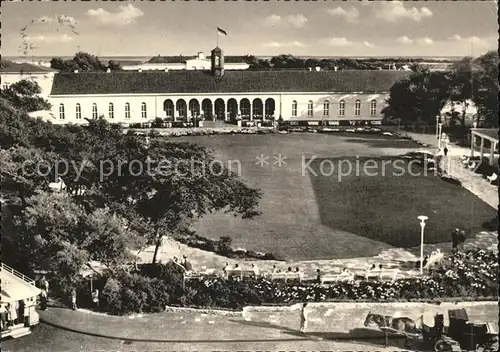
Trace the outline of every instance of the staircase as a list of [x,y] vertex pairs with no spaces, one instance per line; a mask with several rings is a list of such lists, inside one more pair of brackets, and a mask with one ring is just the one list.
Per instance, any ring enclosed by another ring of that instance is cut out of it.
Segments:
[[17,338],[28,335],[32,332],[31,331],[30,327],[25,327],[22,323],[11,327],[7,330],[2,331],[2,339],[8,337],[10,337],[14,339]]

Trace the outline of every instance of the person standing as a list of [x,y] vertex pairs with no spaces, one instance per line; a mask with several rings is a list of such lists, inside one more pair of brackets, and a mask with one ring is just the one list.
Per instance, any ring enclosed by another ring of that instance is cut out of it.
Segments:
[[459,232],[460,232],[458,228],[457,227],[451,235],[452,249],[453,254],[454,253],[456,253],[458,245],[459,236]]
[[49,284],[45,276],[42,276],[42,278],[40,282],[40,288],[46,291],[47,295],[48,294],[49,288]]
[[47,309],[47,302],[48,298],[47,296],[47,292],[46,290],[42,288],[41,290],[40,297],[40,307],[42,311],[48,310]]
[[75,289],[72,289],[71,294],[71,300],[72,308],[73,310],[77,310],[77,294]]
[[458,238],[458,249],[462,251],[463,251],[464,247],[464,243],[466,239],[466,235],[464,230],[462,230],[459,235]]
[[302,303],[300,311],[300,331],[301,333],[305,333],[306,328],[307,330],[307,325],[308,321],[307,320],[307,316],[305,311],[307,304],[308,303]]
[[100,290],[96,289],[95,290],[92,294],[92,300],[96,307],[97,308],[99,308],[99,291]]

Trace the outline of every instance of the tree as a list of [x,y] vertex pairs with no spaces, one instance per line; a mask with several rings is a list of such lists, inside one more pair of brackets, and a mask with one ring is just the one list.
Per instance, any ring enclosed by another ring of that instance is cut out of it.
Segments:
[[18,241],[19,257],[28,264],[29,269],[46,271],[54,276],[63,276],[69,282],[74,282],[85,264],[90,260],[98,261],[112,268],[124,263],[132,259],[131,249],[142,246],[142,241],[135,231],[128,226],[129,222],[106,208],[88,212],[67,193],[54,193],[39,191],[28,199],[26,208],[19,214],[14,216],[14,226],[20,236]]
[[399,120],[406,124],[434,124],[436,117],[444,106],[449,97],[449,83],[446,74],[439,72],[434,72],[422,71],[424,72],[414,73],[407,79],[396,83],[390,88],[390,95],[387,100],[387,104],[382,111],[385,123],[390,123]]
[[115,60],[112,60],[108,61],[108,66],[106,67],[112,71],[122,70],[122,68],[119,62],[113,61]]
[[494,127],[498,125],[498,104],[499,84],[498,79],[499,73],[498,66],[500,62],[498,52],[494,51],[491,51],[477,58],[473,62],[473,69],[472,73],[474,77],[473,95],[472,98],[478,110],[477,120],[478,126],[481,124],[485,127]]
[[101,62],[97,56],[88,53],[82,52],[77,52],[73,58],[68,60],[64,60],[60,58],[55,58],[51,59],[51,68],[61,71],[66,72],[73,72],[74,70],[85,71],[106,71],[108,67],[112,70],[120,69],[119,64],[113,61],[110,61],[107,66]]
[[12,147],[9,149],[0,149],[0,164],[1,186],[3,192],[8,192],[19,197],[24,205],[26,205],[26,199],[34,194],[36,190],[43,189],[47,189],[49,183],[54,181],[52,174],[52,167],[58,160],[58,155],[54,153],[47,153],[39,149],[22,147]]
[[63,193],[58,194],[45,192],[40,192],[27,200],[28,205],[21,213],[14,216],[14,225],[19,238],[17,242],[18,255],[20,263],[31,272],[38,270],[46,271],[49,275],[61,277],[73,282],[84,264],[88,261],[88,252],[76,246],[75,235],[79,220],[82,215],[82,209],[72,201],[68,195]]
[[[213,156],[205,148],[190,144],[153,141],[148,149],[142,148],[128,151],[128,157],[119,164],[121,168],[110,174],[107,169],[103,171],[109,175],[102,184],[102,191],[110,201],[124,204],[133,209],[153,226],[149,242],[156,246],[152,263],[156,262],[158,251],[164,236],[179,231],[189,226],[192,219],[216,211],[221,211],[245,218],[252,218],[259,214],[256,208],[261,195],[259,191],[246,186],[237,176],[216,162]],[[139,165],[148,166],[148,171],[139,172]],[[132,160],[137,167],[133,167]]]
[[51,104],[46,100],[38,95],[41,94],[41,88],[35,80],[24,79],[13,84],[6,88],[1,90],[1,97],[11,103],[16,108],[29,112],[43,110],[48,110],[51,108]]

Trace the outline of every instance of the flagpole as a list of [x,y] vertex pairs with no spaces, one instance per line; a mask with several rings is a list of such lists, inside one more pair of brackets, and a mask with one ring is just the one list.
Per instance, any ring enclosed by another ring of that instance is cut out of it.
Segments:
[[216,29],[216,47],[218,47],[218,38],[219,32],[218,34],[218,29]]

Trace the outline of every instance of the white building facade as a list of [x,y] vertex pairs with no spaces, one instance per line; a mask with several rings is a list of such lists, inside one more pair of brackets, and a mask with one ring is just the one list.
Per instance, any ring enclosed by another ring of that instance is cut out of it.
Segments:
[[38,83],[41,89],[41,96],[45,98],[50,94],[55,73],[58,71],[49,68],[33,65],[26,63],[20,63],[7,62],[6,66],[0,68],[1,89],[5,89],[11,85],[22,80],[32,80]]
[[335,124],[341,121],[372,123],[380,122],[382,118],[381,112],[392,85],[411,73],[403,71],[271,71],[227,70],[222,50],[216,47],[212,52],[209,70],[201,70],[141,72],[119,71],[104,73],[61,73],[56,75],[49,99],[52,105],[52,123],[86,123],[88,119],[106,118],[111,122],[129,124],[133,123],[150,122],[157,117],[171,121],[184,121],[190,118],[203,116],[207,120],[229,121],[234,119],[251,120],[281,119],[295,121],[317,121],[328,120]]
[[[158,71],[180,70],[209,70],[211,67],[211,60],[205,56],[204,52],[199,52],[197,56],[184,58],[180,57],[173,57],[162,59],[161,57],[154,61],[167,61],[165,62],[149,62],[132,65],[122,65],[122,69],[128,71],[147,71],[154,70]],[[226,70],[245,70],[249,68],[249,64],[242,62],[233,62],[226,59],[225,66],[224,64]]]

